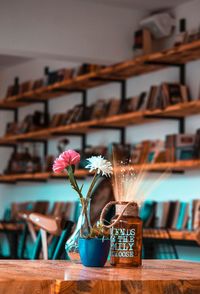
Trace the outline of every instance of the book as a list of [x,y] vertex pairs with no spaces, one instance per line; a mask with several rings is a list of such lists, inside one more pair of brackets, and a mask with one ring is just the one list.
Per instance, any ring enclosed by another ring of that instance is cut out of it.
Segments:
[[114,159],[117,164],[119,164],[128,163],[130,158],[131,146],[130,144],[126,144],[124,145],[117,143],[110,143],[108,147],[108,156],[109,160],[110,160]]
[[32,90],[36,90],[40,88],[44,85],[44,81],[41,77],[41,79],[36,79],[38,80],[33,81],[32,88]]
[[146,110],[147,104],[147,92],[143,92],[139,95],[138,100],[138,101],[136,109],[137,111],[141,111]]
[[26,81],[21,84],[20,85],[19,94],[23,94],[31,90],[33,85],[33,82],[31,81]]
[[196,230],[200,228],[200,200],[193,200],[192,205],[193,219],[192,226],[194,230]]
[[149,140],[144,140],[146,141],[142,141],[141,152],[140,158],[139,160],[139,164],[142,164],[148,162],[148,157],[151,146],[151,141]]
[[122,107],[122,112],[124,113],[129,112],[133,112],[137,110],[138,101],[138,97],[130,97],[126,99],[125,100]]
[[180,203],[181,202],[177,201],[176,200],[173,214],[173,216],[170,228],[172,229],[176,229],[176,225],[179,217],[180,207]]
[[176,229],[178,230],[182,230],[185,226],[185,224],[184,223],[187,210],[187,206],[190,204],[183,202],[181,202],[180,205],[180,211],[178,219],[176,223]]
[[[143,215],[142,219],[146,218],[145,219],[144,223],[144,227],[151,228],[155,227],[156,217],[155,218],[156,213],[156,209],[157,203],[155,201],[149,202],[151,201],[146,201],[143,208],[142,213],[143,211]],[[147,213],[147,217],[146,215]]]
[[181,85],[178,83],[167,83],[167,86],[169,98],[170,105],[172,105],[184,102],[184,100],[182,96],[181,89]]
[[163,213],[163,209],[164,203],[162,202],[157,202],[156,208],[155,219],[155,228],[162,228],[162,223]]
[[181,92],[183,100],[183,102],[188,102],[192,100],[190,91],[188,86],[186,85],[181,85]]
[[165,201],[167,202],[163,202],[163,212],[160,226],[163,228],[166,228],[167,222],[167,218],[169,213],[170,203],[169,201]]
[[164,142],[160,140],[155,140],[157,141],[153,141],[152,140],[151,145],[148,156],[148,163],[151,163],[158,162],[157,159],[157,158],[159,155],[162,150],[163,152],[164,146]]
[[114,98],[112,99],[108,102],[107,109],[107,116],[110,116],[118,114],[120,111],[121,100],[119,99]]
[[176,201],[170,201],[169,209],[168,218],[167,216],[166,226],[167,228],[171,228],[173,221],[175,211],[176,207]]
[[91,116],[91,119],[98,119],[102,118],[106,115],[107,101],[103,99],[99,99],[94,105]]
[[130,160],[131,164],[139,164],[141,155],[142,145],[143,144],[137,144],[131,149]]
[[194,146],[194,150],[193,155],[194,159],[196,159],[200,158],[200,130],[199,128],[196,132]]
[[50,122],[50,127],[56,127],[62,124],[62,122],[64,115],[63,113],[56,113],[58,114],[54,114]]

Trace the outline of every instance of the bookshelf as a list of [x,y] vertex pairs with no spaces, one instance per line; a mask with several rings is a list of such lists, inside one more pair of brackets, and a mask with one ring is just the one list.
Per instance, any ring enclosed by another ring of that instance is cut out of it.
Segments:
[[[6,183],[10,184],[15,183],[19,181],[37,181],[46,182],[47,180],[54,179],[58,179],[56,180],[62,179],[67,177],[67,175],[65,173],[61,174],[56,174],[52,172],[41,172],[39,173],[34,173],[18,174],[4,175],[0,175],[0,183]],[[84,178],[90,175],[88,171],[86,170],[81,170],[81,169],[75,171],[75,176],[80,179]]]
[[[180,68],[180,81],[184,82],[185,71],[184,64],[188,62],[200,59],[200,40],[191,43],[182,45],[156,53],[143,56],[106,67],[95,72],[79,76],[70,80],[66,80],[49,86],[45,86],[33,91],[10,97],[1,100],[0,105],[0,109],[5,110],[11,110],[15,111],[15,120],[17,120],[17,108],[34,103],[42,102],[48,110],[48,101],[59,97],[68,93],[79,92],[83,94],[83,104],[86,105],[87,99],[86,90],[95,87],[109,83],[118,82],[121,84],[121,100],[126,98],[125,82],[128,78],[148,73],[172,66],[176,66]],[[50,127],[22,134],[5,136],[0,139],[0,146],[14,146],[22,142],[36,142],[42,141],[46,143],[48,139],[55,136],[72,135],[82,136],[97,129],[118,129],[121,131],[127,126],[150,122],[159,119],[175,119],[179,120],[187,116],[200,113],[200,100],[190,101],[170,106],[163,110],[143,111],[120,114],[101,119],[74,123],[68,125],[51,128]],[[147,171],[180,170],[200,168],[200,160],[189,160],[191,161],[169,162],[142,165],[142,168]],[[54,178],[58,179],[62,176],[54,176],[50,173],[35,173],[37,174],[4,175],[0,176],[0,183],[12,183],[18,181],[28,180],[33,181],[44,181]],[[141,169],[141,165],[135,165],[134,169]],[[184,125],[178,130],[184,133]],[[121,144],[125,141],[123,134],[122,134]],[[87,171],[85,175],[81,174],[81,178],[87,176]],[[81,147],[84,151],[85,144]]]
[[84,90],[120,80],[125,80],[128,78],[148,73],[165,68],[167,66],[180,66],[188,62],[196,60],[200,58],[200,40],[188,44],[184,44],[161,52],[149,54],[149,55],[139,57],[113,65],[107,67],[97,71],[74,78],[70,80],[63,81],[50,86],[42,87],[36,90],[27,92],[22,95],[18,95],[1,100],[0,107],[4,108],[7,107],[20,107],[38,101],[42,101],[56,98],[67,94],[65,93],[70,93]]

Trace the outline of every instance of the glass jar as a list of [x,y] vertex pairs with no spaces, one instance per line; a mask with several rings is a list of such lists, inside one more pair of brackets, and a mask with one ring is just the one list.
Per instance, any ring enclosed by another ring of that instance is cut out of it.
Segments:
[[71,261],[77,263],[75,262],[80,262],[80,258],[78,244],[79,238],[83,238],[89,234],[91,225],[90,222],[90,200],[82,199],[82,202],[79,207],[80,214],[75,228],[73,233],[67,241],[65,245],[65,249],[67,254],[67,258]]
[[[138,205],[135,203],[130,203],[125,210],[120,218],[118,222],[115,223],[111,229],[111,256],[110,261],[112,266],[123,267],[127,267],[140,266],[142,262],[142,257],[141,259],[142,251],[142,221],[138,215]],[[128,202],[122,202],[116,204],[116,215],[112,219],[112,223],[117,219],[124,209]]]

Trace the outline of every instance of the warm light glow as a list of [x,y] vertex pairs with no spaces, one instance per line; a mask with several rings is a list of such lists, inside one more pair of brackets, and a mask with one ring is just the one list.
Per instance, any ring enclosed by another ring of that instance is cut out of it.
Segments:
[[113,153],[113,179],[112,177],[113,184],[113,188],[116,201],[128,201],[126,202],[132,201],[136,202],[140,207],[144,201],[151,192],[160,184],[162,180],[164,180],[169,177],[170,173],[166,171],[158,175],[157,179],[155,180],[153,184],[149,184],[147,180],[148,178],[148,172],[143,169],[145,165],[141,165],[139,169],[134,167],[131,161],[127,162],[117,162],[114,152]]

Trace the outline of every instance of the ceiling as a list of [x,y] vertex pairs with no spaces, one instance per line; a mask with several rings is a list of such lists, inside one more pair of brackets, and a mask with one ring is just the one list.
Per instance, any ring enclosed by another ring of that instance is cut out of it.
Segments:
[[155,10],[160,10],[177,6],[183,3],[191,1],[191,0],[147,0],[86,0],[95,3],[101,3],[109,5],[116,6],[124,7],[134,9],[143,9],[152,11]]
[[0,69],[2,69],[13,66],[18,65],[25,62],[30,60],[30,58],[18,56],[10,55],[0,54]]

